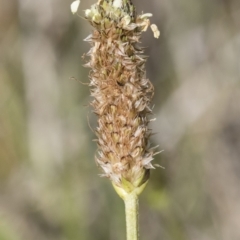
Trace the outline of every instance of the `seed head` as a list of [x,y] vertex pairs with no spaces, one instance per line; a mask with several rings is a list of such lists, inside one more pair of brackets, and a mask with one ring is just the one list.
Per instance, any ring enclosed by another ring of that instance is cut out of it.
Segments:
[[[91,94],[93,100],[91,103],[98,118],[98,125],[96,129],[98,148],[98,154],[96,158],[96,163],[103,169],[103,176],[110,178],[118,192],[123,190],[124,191],[130,192],[145,185],[149,177],[149,170],[153,168],[152,161],[155,153],[153,148],[150,148],[149,139],[151,132],[148,127],[149,120],[148,116],[152,111],[150,105],[154,90],[150,81],[146,78],[145,63],[147,58],[143,53],[143,49],[138,45],[142,32],[147,30],[150,23],[149,18],[153,15],[149,13],[140,15],[136,15],[135,9],[130,0],[100,0],[85,11],[85,17],[94,28],[93,32],[84,40],[89,42],[92,47],[87,54],[90,60],[84,65],[91,68],[89,76],[90,80]],[[155,36],[158,36],[159,31],[154,26]]]

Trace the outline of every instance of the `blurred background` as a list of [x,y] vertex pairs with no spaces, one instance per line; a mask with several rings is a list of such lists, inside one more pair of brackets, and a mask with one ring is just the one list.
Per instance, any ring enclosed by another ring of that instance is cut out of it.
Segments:
[[[125,239],[125,221],[123,201],[115,194],[109,181],[98,176],[100,172],[95,165],[94,157],[96,149],[94,134],[88,125],[95,126],[96,120],[88,106],[89,100],[89,87],[79,82],[88,82],[88,70],[82,67],[83,61],[81,56],[89,50],[89,44],[81,40],[91,33],[91,26],[80,17],[71,14],[70,7],[71,0],[0,0],[0,240],[75,240],[80,239],[119,240]],[[152,23],[156,23],[161,31],[160,39],[155,39],[150,30],[143,35],[142,46],[149,46],[146,51],[150,57],[147,63],[147,74],[155,86],[154,109],[156,120],[151,127],[156,134],[152,138],[153,143],[165,151],[156,157],[155,161],[166,168],[152,171],[150,182],[140,198],[140,212],[141,240],[240,240],[240,234],[240,27],[240,0],[133,0],[138,12],[153,13]],[[80,16],[94,1],[82,0],[79,12]]]

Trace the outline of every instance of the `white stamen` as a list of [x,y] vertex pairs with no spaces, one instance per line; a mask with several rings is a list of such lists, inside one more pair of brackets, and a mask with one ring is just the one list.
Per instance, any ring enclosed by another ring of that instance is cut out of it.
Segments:
[[159,31],[157,26],[154,24],[153,24],[150,26],[153,32],[155,38],[159,38],[160,34],[160,31]]
[[72,14],[75,14],[78,10],[78,8],[80,4],[80,0],[77,0],[73,2],[70,7],[71,9]]
[[151,17],[154,15],[150,13],[144,13],[146,14],[142,14],[140,17],[141,19]]
[[156,118],[152,118],[154,119],[150,119],[149,122],[152,122],[156,120]]

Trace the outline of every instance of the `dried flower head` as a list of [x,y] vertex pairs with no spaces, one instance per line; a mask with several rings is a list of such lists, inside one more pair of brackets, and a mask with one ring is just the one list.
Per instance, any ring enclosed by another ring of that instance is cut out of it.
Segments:
[[[103,171],[103,176],[110,178],[119,194],[124,196],[124,192],[130,192],[137,189],[141,190],[146,183],[149,177],[149,170],[153,168],[152,161],[155,153],[153,148],[150,148],[149,139],[151,133],[148,127],[149,120],[148,117],[151,112],[150,104],[153,94],[154,89],[150,81],[146,78],[145,65],[147,57],[143,55],[143,48],[139,47],[138,45],[142,32],[147,30],[150,25],[149,17],[153,15],[149,13],[140,15],[136,15],[134,5],[128,0],[100,0],[85,11],[85,17],[94,28],[93,32],[84,40],[89,42],[92,47],[87,54],[90,58],[89,62],[85,66],[92,68],[89,75],[90,79],[91,95],[94,99],[91,103],[98,118],[98,126],[96,129],[98,148],[98,154],[96,161]],[[159,32],[155,24],[153,28],[155,37],[159,37]]]

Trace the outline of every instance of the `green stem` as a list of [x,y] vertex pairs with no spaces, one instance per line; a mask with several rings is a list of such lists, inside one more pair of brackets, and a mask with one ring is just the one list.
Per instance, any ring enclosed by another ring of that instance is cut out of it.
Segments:
[[138,197],[136,193],[133,192],[128,194],[124,197],[125,208],[126,220],[127,240],[139,240],[139,235],[138,216]]

